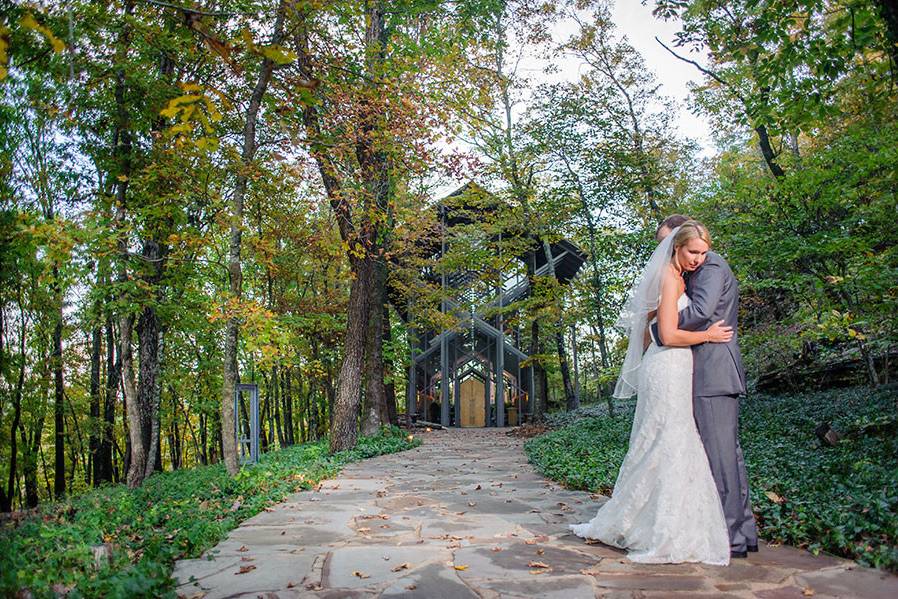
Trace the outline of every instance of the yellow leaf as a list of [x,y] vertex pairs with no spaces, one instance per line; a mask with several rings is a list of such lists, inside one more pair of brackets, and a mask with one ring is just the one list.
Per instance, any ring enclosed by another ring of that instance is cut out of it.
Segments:
[[168,107],[160,111],[160,115],[167,118],[175,118],[180,110],[180,108],[176,106],[168,106]]
[[20,25],[25,28],[35,31],[43,35],[50,43],[56,53],[62,53],[65,49],[65,43],[56,37],[50,29],[39,24],[31,13],[27,13],[20,19]]
[[280,46],[274,45],[261,47],[261,51],[264,56],[270,60],[280,65],[287,64],[296,60],[297,56],[294,52]]
[[255,43],[254,43],[250,33],[248,30],[245,29],[241,31],[241,36],[248,50],[253,51],[256,49]]
[[127,175],[122,174],[117,177],[117,179],[118,181],[123,182],[127,182],[129,179]]
[[453,566],[455,570],[462,571],[466,570],[470,566],[466,565],[455,565]]

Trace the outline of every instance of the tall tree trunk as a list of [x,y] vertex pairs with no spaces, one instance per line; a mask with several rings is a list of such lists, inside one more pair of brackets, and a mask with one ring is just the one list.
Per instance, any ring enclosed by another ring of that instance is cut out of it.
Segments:
[[91,341],[91,370],[89,387],[90,405],[89,451],[91,470],[89,483],[96,487],[99,483],[101,467],[98,453],[101,433],[103,426],[100,410],[101,400],[101,371],[102,331],[100,326],[96,325],[92,328]]
[[590,252],[589,259],[592,272],[592,285],[595,296],[594,300],[595,304],[594,314],[599,334],[599,347],[601,359],[601,365],[603,369],[609,367],[609,360],[604,319],[602,313],[603,287],[597,258],[598,254],[596,239],[596,224],[580,179],[578,175],[571,166],[566,156],[562,153],[562,158],[569,174],[576,182],[581,211],[584,217],[587,226],[588,240]]
[[375,435],[380,429],[381,425],[388,424],[389,418],[384,377],[383,342],[383,316],[385,304],[386,264],[381,260],[376,260],[371,268],[373,272],[369,311],[365,367],[366,381],[366,407],[362,429],[364,435]]
[[[235,187],[231,203],[228,268],[230,283],[231,300],[238,303],[242,296],[242,280],[241,257],[244,202],[249,180],[249,169],[256,152],[256,128],[262,101],[267,91],[275,66],[272,60],[265,58],[261,64],[256,82],[247,110],[243,132],[241,162],[237,172]],[[237,354],[240,323],[238,316],[234,315],[229,318],[226,326],[223,371],[223,381],[220,410],[222,433],[222,449],[226,470],[234,476],[239,469],[235,432],[234,398],[238,375]],[[283,36],[285,5],[283,0],[278,5],[274,28],[273,43],[279,43]]]
[[26,315],[21,290],[19,290],[18,301],[20,310],[19,353],[20,358],[19,371],[14,396],[14,412],[10,432],[10,449],[9,472],[7,487],[5,494],[0,488],[0,512],[11,512],[15,494],[15,484],[17,477],[17,465],[18,451],[16,434],[21,422],[21,407],[27,359],[25,343],[26,335]]
[[279,448],[283,449],[286,445],[283,422],[281,415],[281,405],[282,401],[281,394],[281,380],[280,369],[275,365],[272,370],[272,386],[274,406],[274,421],[277,432],[277,436]]
[[62,351],[63,319],[62,298],[59,280],[59,270],[55,265],[53,269],[54,285],[54,295],[58,303],[58,312],[55,316],[56,322],[53,330],[51,363],[54,381],[54,454],[55,458],[54,467],[54,497],[59,498],[65,495],[66,491],[65,470],[65,402]]
[[128,487],[133,488],[141,485],[145,477],[149,452],[145,439],[149,438],[149,432],[145,433],[143,429],[144,418],[141,412],[138,397],[138,391],[135,380],[132,343],[134,320],[132,315],[126,314],[120,319],[120,354],[122,366],[122,383],[124,394],[124,401],[128,427],[128,437],[129,445],[126,457],[126,476]]
[[[395,384],[393,374],[394,365],[392,359],[384,357],[384,376],[389,375],[390,381],[385,387],[385,392],[388,422],[394,425],[398,425],[398,418],[397,414]],[[389,305],[385,302],[383,306],[383,315],[382,319],[383,325],[383,344],[389,344],[392,340]]]
[[111,318],[107,318],[105,327],[106,343],[106,380],[103,407],[103,416],[96,462],[98,466],[95,478],[95,484],[113,481],[113,441],[116,403],[121,373],[121,361],[120,356],[116,359],[116,345],[114,325]]
[[292,366],[282,369],[282,391],[283,407],[284,429],[286,445],[291,446],[295,444],[293,405],[292,372]]
[[358,424],[361,383],[365,349],[365,340],[369,329],[368,324],[373,273],[372,262],[366,258],[352,258],[354,277],[351,285],[348,308],[343,360],[341,366],[333,409],[330,448],[334,452],[350,449],[356,445],[358,437]]
[[[367,88],[361,92],[363,101],[368,103],[367,110],[362,111],[355,149],[355,154],[359,167],[360,190],[342,189],[339,171],[323,142],[320,119],[316,105],[303,106],[303,119],[310,142],[310,151],[317,164],[343,240],[351,249],[349,259],[353,280],[350,292],[344,354],[338,378],[338,387],[331,412],[331,451],[353,448],[357,441],[360,394],[365,352],[365,335],[369,329],[370,303],[368,296],[373,287],[375,257],[383,259],[385,225],[380,217],[389,218],[387,206],[391,191],[386,152],[379,144],[377,132],[382,117],[378,81],[386,54],[388,33],[385,24],[386,3],[380,0],[365,4],[366,24],[364,39],[366,61],[365,76]],[[308,34],[304,27],[298,27],[296,34],[297,66],[307,80],[312,80],[315,62],[312,58]],[[361,197],[359,204],[360,223],[353,223],[350,191]],[[355,252],[360,249],[363,253],[360,258]]]

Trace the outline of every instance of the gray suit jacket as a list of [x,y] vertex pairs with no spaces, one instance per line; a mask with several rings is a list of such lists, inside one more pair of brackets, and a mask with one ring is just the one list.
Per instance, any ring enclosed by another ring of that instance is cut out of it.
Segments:
[[[726,325],[733,327],[734,336],[728,343],[705,343],[692,346],[694,359],[693,384],[693,396],[706,397],[722,395],[737,395],[746,393],[745,376],[738,341],[738,310],[739,298],[738,283],[727,262],[716,252],[708,252],[706,259],[700,268],[686,276],[686,292],[691,301],[689,306],[680,312],[678,328],[693,331],[705,330],[722,318]],[[659,339],[656,323],[651,328],[655,339]]]

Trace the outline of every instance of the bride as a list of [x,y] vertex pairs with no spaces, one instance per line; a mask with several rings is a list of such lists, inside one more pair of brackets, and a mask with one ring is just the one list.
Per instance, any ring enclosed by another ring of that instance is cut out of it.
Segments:
[[[616,325],[629,331],[628,350],[614,396],[620,399],[638,395],[628,452],[620,469],[612,496],[589,522],[569,526],[576,535],[628,550],[629,560],[645,563],[701,562],[718,565],[729,564],[730,544],[724,515],[705,451],[694,421],[692,403],[692,345],[710,342],[727,342],[732,336],[732,330],[719,321],[705,331],[694,332],[677,329],[678,312],[689,305],[682,274],[697,270],[712,245],[707,229],[698,221],[687,221],[664,239],[653,253],[639,282],[634,288]],[[666,343],[660,348],[652,339],[643,355],[648,336],[647,326],[656,313],[660,336]]]

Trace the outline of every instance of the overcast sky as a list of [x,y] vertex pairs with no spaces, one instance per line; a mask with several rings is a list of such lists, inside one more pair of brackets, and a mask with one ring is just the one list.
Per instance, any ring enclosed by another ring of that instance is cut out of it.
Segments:
[[[630,43],[642,56],[647,66],[661,85],[660,93],[675,100],[679,108],[678,125],[680,133],[696,140],[703,149],[702,155],[712,155],[714,148],[707,122],[704,117],[692,114],[688,109],[689,81],[701,81],[701,75],[694,66],[677,59],[654,40],[656,36],[667,45],[673,47],[674,34],[680,29],[680,21],[662,21],[653,17],[651,13],[654,3],[650,1],[644,6],[640,0],[616,0],[612,14],[612,19],[617,28],[618,35],[625,36]],[[576,81],[579,71],[583,68],[574,57],[556,64],[561,69],[556,78]],[[576,25],[570,21],[557,26],[555,33],[558,42],[568,38],[576,32]],[[536,77],[541,69],[545,67],[545,62],[533,58],[527,61],[526,69],[531,76]],[[688,57],[704,64],[704,57],[693,54]],[[686,51],[676,50],[682,55]]]
[[[680,28],[680,21],[662,21],[652,16],[651,11],[654,3],[650,1],[645,7],[640,0],[615,0],[612,16],[619,36],[625,36],[629,42],[642,56],[648,69],[653,73],[661,87],[659,92],[674,101],[678,109],[676,124],[680,135],[691,138],[699,144],[701,157],[714,156],[715,148],[706,117],[692,114],[688,108],[689,81],[701,81],[701,75],[694,66],[675,58],[655,40],[656,36],[670,47],[673,47],[674,35]],[[530,78],[530,87],[534,88],[540,83],[550,81],[576,81],[582,69],[587,68],[575,58],[553,59],[552,64],[558,71],[546,75],[547,60],[537,56],[538,52],[534,50],[526,52],[518,67],[518,74]],[[576,23],[568,21],[554,27],[553,36],[556,43],[570,38],[576,31]],[[437,188],[436,197],[454,190],[461,182],[445,179]],[[522,101],[512,111],[518,115],[526,108],[526,92]],[[450,146],[458,149],[467,148],[467,144],[456,139]],[[703,64],[706,58],[698,54],[690,54],[689,58]],[[681,48],[678,53],[686,53]]]
[[[701,81],[702,77],[695,67],[675,58],[653,38],[657,37],[671,48],[674,35],[680,28],[679,21],[662,21],[653,17],[651,11],[653,2],[644,7],[639,0],[617,0],[613,13],[613,19],[620,33],[626,36],[631,45],[637,49],[662,86],[662,93],[675,99],[680,106],[679,125],[681,133],[698,141],[703,148],[703,154],[710,155],[714,149],[708,124],[704,117],[691,114],[687,106],[689,81]],[[689,58],[704,64],[703,58],[690,54]],[[685,53],[678,50],[681,55]]]

